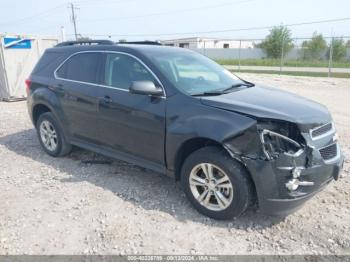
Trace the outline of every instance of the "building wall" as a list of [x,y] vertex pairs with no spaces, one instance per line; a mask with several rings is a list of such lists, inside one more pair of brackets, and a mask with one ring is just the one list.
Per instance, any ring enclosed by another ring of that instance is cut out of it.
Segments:
[[253,42],[249,41],[244,41],[226,40],[201,40],[203,41],[199,41],[197,45],[197,48],[239,48],[241,45],[241,48],[252,48],[254,47]]
[[253,48],[254,46],[253,41],[226,40],[214,39],[204,38],[186,38],[182,39],[178,39],[161,41],[162,43],[166,45],[170,45],[178,47],[191,48],[189,49],[200,48],[239,48],[241,45],[241,48]]
[[0,45],[0,100],[1,102],[1,98],[4,97],[8,96],[8,88],[6,76],[4,61],[3,56],[3,49],[1,43]]
[[198,48],[198,43],[199,39],[197,38],[190,38],[186,39],[170,40],[161,41],[162,44],[176,47],[180,47],[193,49],[194,48]]
[[[31,49],[21,49],[5,48],[1,46],[2,50],[2,58],[3,68],[0,67],[0,80],[2,78],[8,80],[5,82],[1,80],[0,90],[0,100],[3,99],[7,100],[12,99],[21,98],[25,98],[26,94],[25,89],[25,79],[29,77],[31,72],[39,59],[45,50],[57,44],[59,40],[55,39],[32,38],[31,43]],[[1,38],[1,45],[3,42]]]

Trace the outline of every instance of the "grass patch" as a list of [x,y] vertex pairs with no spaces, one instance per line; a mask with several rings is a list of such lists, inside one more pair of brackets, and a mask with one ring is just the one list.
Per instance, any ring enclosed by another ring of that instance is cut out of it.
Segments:
[[[328,77],[328,73],[324,72],[283,72],[272,70],[240,70],[240,72],[232,70],[230,70],[231,72],[236,73],[248,73],[267,74],[279,74],[283,75],[300,76],[319,77]],[[350,73],[332,73],[332,75],[331,76],[335,78],[350,78]]]
[[[328,61],[324,60],[320,61],[316,61],[300,60],[295,59],[293,60],[285,60],[284,62],[284,66],[291,67],[328,67]],[[280,66],[280,60],[278,59],[246,59],[240,61],[240,65],[247,66]],[[239,60],[237,59],[219,59],[214,61],[222,65],[237,65],[239,64]],[[333,62],[333,68],[350,68],[350,59],[349,61],[339,62]]]

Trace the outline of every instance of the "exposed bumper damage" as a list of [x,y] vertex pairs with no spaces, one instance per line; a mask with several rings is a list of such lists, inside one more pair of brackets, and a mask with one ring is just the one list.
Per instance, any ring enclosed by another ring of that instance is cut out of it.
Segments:
[[[286,215],[296,210],[306,201],[323,188],[334,179],[337,180],[343,165],[344,159],[340,146],[337,140],[335,129],[333,124],[330,126],[323,125],[311,128],[290,123],[282,122],[268,122],[260,123],[246,131],[240,136],[224,142],[225,146],[232,156],[240,160],[247,168],[251,174],[255,184],[258,198],[259,208],[263,213],[273,215]],[[243,138],[246,143],[241,143]]]

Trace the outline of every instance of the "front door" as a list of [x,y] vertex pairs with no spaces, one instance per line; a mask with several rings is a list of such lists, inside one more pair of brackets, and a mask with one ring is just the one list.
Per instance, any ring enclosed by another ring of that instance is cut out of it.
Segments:
[[127,54],[121,53],[106,53],[104,61],[105,66],[103,83],[104,87],[99,88],[100,99],[98,112],[100,141],[106,146],[123,153],[137,160],[143,160],[147,162],[161,166],[164,166],[165,117],[165,110],[166,102],[165,97],[154,97],[129,93],[129,88],[133,81],[140,81],[145,80],[152,81],[159,86],[159,82],[146,66],[139,60]]

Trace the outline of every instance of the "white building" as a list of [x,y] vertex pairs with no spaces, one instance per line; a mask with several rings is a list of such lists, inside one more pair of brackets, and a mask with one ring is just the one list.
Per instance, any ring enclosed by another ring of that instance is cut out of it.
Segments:
[[54,37],[22,36],[17,35],[1,34],[0,32],[0,100],[10,101],[25,98],[26,96],[25,85],[25,81],[29,76],[33,68],[45,49],[52,47],[58,43],[58,39]]
[[197,37],[193,37],[191,38],[185,38],[166,40],[162,40],[161,42],[163,45],[180,47],[194,49],[219,48],[253,48],[255,44],[251,41],[245,40],[232,40],[228,39],[208,38]]

